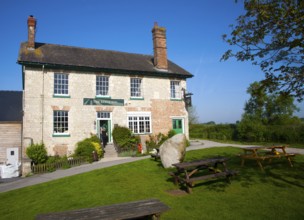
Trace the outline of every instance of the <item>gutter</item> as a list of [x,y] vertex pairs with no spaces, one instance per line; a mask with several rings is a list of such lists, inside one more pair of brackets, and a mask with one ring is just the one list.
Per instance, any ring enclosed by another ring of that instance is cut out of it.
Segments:
[[87,71],[94,72],[99,71],[107,73],[125,74],[136,75],[150,76],[167,77],[172,77],[184,79],[188,78],[192,78],[193,76],[192,74],[188,75],[181,74],[177,73],[173,73],[164,71],[156,71],[154,72],[150,71],[130,70],[115,69],[107,68],[90,67],[84,66],[80,66],[57,64],[44,63],[34,62],[22,61],[18,61],[17,63],[22,65],[26,65],[32,67],[40,67],[44,66],[46,68],[60,69],[77,70]]

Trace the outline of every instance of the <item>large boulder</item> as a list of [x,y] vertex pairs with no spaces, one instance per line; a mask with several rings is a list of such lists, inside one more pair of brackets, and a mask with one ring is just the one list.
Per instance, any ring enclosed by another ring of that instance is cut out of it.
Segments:
[[160,147],[160,155],[161,161],[164,167],[167,168],[173,167],[172,164],[183,162],[186,150],[186,138],[184,134],[178,134],[165,141]]

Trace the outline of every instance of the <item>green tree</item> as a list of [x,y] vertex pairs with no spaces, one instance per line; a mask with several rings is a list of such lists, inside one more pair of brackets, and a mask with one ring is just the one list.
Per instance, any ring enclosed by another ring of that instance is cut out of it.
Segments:
[[255,120],[259,120],[264,124],[283,124],[290,123],[292,120],[294,112],[299,110],[294,103],[294,99],[292,96],[285,93],[268,93],[262,83],[254,82],[248,88],[247,92],[251,97],[246,103],[244,108],[245,112],[244,114]]
[[230,49],[224,53],[221,60],[226,60],[234,56],[239,61],[250,61],[255,65],[259,65],[262,70],[265,74],[265,79],[261,81],[265,87],[269,92],[280,91],[297,97],[299,101],[303,101],[304,91],[304,41],[303,37],[304,33],[304,0],[245,0],[244,3],[245,14],[238,17],[236,26],[231,25],[233,30],[230,35],[223,35],[223,39],[232,46],[237,46],[238,50],[234,51]]

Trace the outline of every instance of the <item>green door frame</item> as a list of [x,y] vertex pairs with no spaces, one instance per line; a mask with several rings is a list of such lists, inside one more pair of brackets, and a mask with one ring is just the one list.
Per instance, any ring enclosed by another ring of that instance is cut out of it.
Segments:
[[172,118],[172,128],[177,134],[182,133],[184,133],[184,118]]
[[96,124],[97,124],[96,128],[96,132],[98,137],[101,138],[100,135],[100,130],[101,126],[99,125],[104,124],[106,124],[107,128],[108,138],[108,143],[112,143],[112,120],[110,119],[105,119],[99,118],[97,119],[96,120]]

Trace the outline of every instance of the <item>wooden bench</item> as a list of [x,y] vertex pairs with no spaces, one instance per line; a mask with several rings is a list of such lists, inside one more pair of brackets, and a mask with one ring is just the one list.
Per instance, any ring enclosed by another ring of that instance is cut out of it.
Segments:
[[170,209],[167,205],[156,199],[148,199],[150,200],[145,200],[126,203],[117,204],[105,206],[75,210],[53,213],[44,214],[40,214],[36,216],[36,220],[95,220],[99,219],[108,220],[133,219],[143,218],[149,217],[153,219],[160,219],[160,214]]
[[173,172],[170,172],[169,175],[171,175],[174,179],[175,184],[182,183],[189,185],[191,187],[193,187],[195,182],[203,180],[213,179],[217,178],[226,177],[228,182],[230,183],[230,177],[234,176],[238,174],[238,172],[233,170],[229,170],[225,171],[211,174],[207,174],[202,176],[191,177],[187,179],[186,178],[182,178],[177,175]]
[[[178,184],[185,185],[188,193],[191,193],[195,182],[203,180],[218,178],[226,177],[227,180],[230,184],[230,178],[238,174],[238,171],[228,170],[226,166],[226,162],[227,158],[210,158],[212,159],[207,159],[188,162],[181,163],[177,164],[172,164],[177,168],[177,172],[171,172],[169,173],[173,178],[176,185]],[[222,171],[217,168],[218,164],[223,166],[224,170]],[[203,171],[208,171],[206,172]]]
[[[295,156],[295,154],[291,154],[286,152],[286,146],[273,146],[271,147],[252,147],[244,148],[244,154],[240,154],[241,160],[242,158],[241,166],[245,166],[244,165],[246,159],[252,160],[256,160],[257,164],[258,164],[262,171],[264,171],[263,165],[262,165],[261,161],[268,160],[270,164],[272,161],[272,159],[279,158],[284,158],[284,157],[288,160],[290,167],[293,167],[292,160],[291,162],[291,158]],[[266,150],[264,149],[268,149],[272,150],[268,152],[263,152],[259,150]],[[277,149],[280,149],[281,151],[282,152],[278,152]]]

